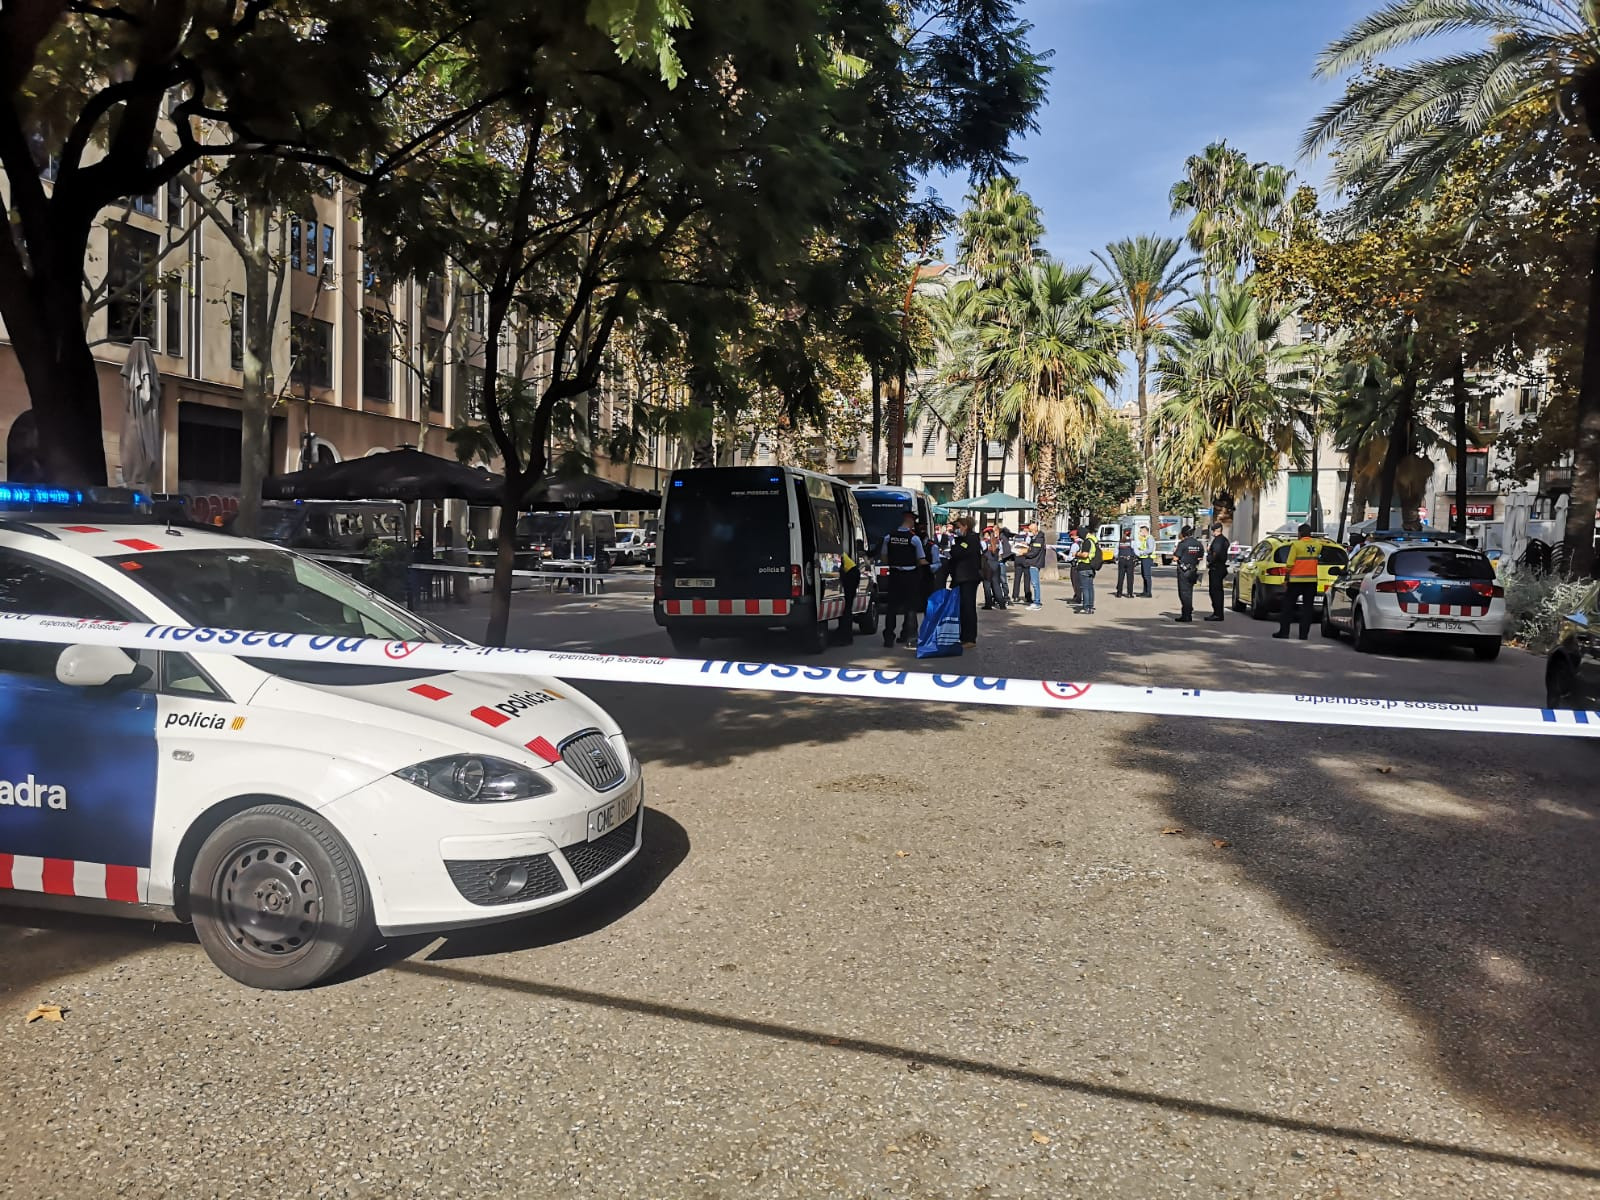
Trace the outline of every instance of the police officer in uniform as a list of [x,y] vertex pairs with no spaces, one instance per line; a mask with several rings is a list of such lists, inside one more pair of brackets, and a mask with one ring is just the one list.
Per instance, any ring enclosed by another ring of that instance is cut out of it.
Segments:
[[1073,560],[1082,597],[1081,612],[1086,615],[1094,613],[1095,595],[1094,575],[1103,563],[1102,551],[1097,537],[1090,530],[1085,529],[1079,542]]
[[895,644],[895,624],[897,614],[904,613],[900,639],[907,646],[915,648],[917,639],[921,570],[930,564],[922,539],[915,532],[915,512],[908,510],[903,513],[900,527],[885,537],[881,546],[879,557],[889,568],[889,598],[883,645],[887,649]]
[[1193,598],[1194,588],[1199,576],[1200,566],[1205,557],[1205,549],[1195,536],[1193,526],[1184,526],[1180,532],[1180,539],[1173,552],[1177,565],[1177,582],[1181,613],[1174,620],[1181,623],[1193,622]]
[[1224,594],[1230,548],[1230,542],[1224,534],[1222,524],[1218,522],[1211,526],[1212,538],[1207,550],[1207,561],[1210,597],[1214,612],[1204,620],[1212,622],[1222,622],[1224,618]]

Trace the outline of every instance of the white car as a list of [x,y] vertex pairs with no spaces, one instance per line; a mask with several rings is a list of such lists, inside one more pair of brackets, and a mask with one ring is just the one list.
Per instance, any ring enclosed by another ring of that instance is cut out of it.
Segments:
[[1334,581],[1325,594],[1321,630],[1325,638],[1348,632],[1357,651],[1372,652],[1381,639],[1442,639],[1470,646],[1479,659],[1492,660],[1500,654],[1506,613],[1504,595],[1491,561],[1480,551],[1438,532],[1382,535],[1361,547],[1351,558],[1346,572]]
[[[137,651],[0,640],[0,885],[22,902],[150,915],[150,907],[191,923],[216,966],[247,985],[269,988],[305,987],[349,964],[374,935],[439,930],[514,918],[559,904],[601,884],[637,855],[642,839],[642,774],[612,718],[574,689],[556,680],[276,661],[161,647]],[[8,613],[417,641],[460,641],[350,580],[292,551],[207,530],[88,515],[0,511],[0,622]]]

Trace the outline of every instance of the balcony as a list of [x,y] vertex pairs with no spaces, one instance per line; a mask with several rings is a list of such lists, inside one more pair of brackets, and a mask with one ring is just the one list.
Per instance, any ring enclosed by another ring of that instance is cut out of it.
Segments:
[[1540,470],[1538,480],[1538,495],[1542,497],[1571,493],[1574,471],[1572,466],[1545,467]]

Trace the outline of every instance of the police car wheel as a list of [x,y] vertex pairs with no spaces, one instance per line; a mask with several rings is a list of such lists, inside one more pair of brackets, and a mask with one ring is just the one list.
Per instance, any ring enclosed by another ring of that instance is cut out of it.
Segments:
[[1500,637],[1481,637],[1474,642],[1472,648],[1476,658],[1480,661],[1493,661],[1499,657],[1502,645]]
[[311,813],[290,806],[270,805],[247,810],[222,823],[206,840],[195,859],[190,878],[190,916],[203,948],[219,969],[247,986],[277,991],[308,987],[342,968],[364,951],[372,938],[371,896],[358,864],[344,840]]
[[879,617],[876,599],[867,606],[867,612],[856,616],[856,625],[859,632],[869,635],[877,632]]
[[1357,607],[1352,620],[1351,640],[1354,648],[1358,653],[1373,653],[1376,649],[1376,640],[1372,632],[1368,629],[1361,609]]

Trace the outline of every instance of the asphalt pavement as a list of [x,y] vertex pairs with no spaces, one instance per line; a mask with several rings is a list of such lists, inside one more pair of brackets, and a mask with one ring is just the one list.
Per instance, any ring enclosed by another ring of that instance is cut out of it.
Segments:
[[[255,994],[222,977],[183,928],[0,910],[0,1196],[717,1197],[1545,1197],[1600,1195],[1600,982],[1596,978],[1600,744],[1559,741],[591,685],[586,689],[617,716],[647,768],[646,849],[632,871],[576,905],[515,924],[384,946],[338,982],[302,994]],[[1079,616],[1049,584],[1045,610],[985,613],[964,673],[1234,689],[1538,705],[1543,664],[1516,651],[1482,664],[1463,651],[1359,656],[1346,643],[1277,641],[1248,617],[1179,626],[1169,578],[1151,600],[1116,600],[1104,572],[1097,614]],[[647,576],[623,571],[601,596],[519,594],[514,643],[629,653],[670,652],[651,618]],[[872,637],[826,651],[821,662],[928,669]],[[795,659],[782,639],[706,645],[716,657]],[[481,636],[485,611],[480,600],[435,614],[469,636]],[[65,1005],[63,1024],[21,1023],[37,1002]]]

